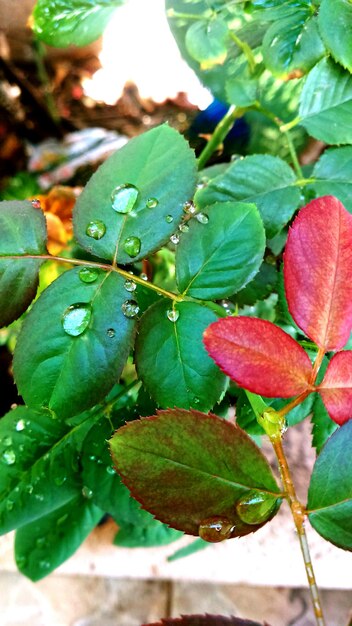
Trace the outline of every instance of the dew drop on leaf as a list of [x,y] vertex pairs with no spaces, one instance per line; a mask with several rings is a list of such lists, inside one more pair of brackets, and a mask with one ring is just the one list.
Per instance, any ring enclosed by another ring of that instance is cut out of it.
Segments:
[[141,241],[139,238],[134,236],[131,236],[127,238],[126,239],[123,246],[125,251],[131,258],[135,257],[139,254],[141,247]]
[[131,280],[126,280],[124,284],[124,288],[129,292],[133,292],[135,291],[137,286],[135,282]]
[[106,226],[102,221],[96,220],[88,223],[86,230],[86,235],[96,240],[98,240],[102,238],[105,234],[106,230]]
[[174,309],[169,309],[166,314],[168,319],[172,322],[176,322],[178,320],[179,316],[179,311]]
[[82,490],[82,494],[85,498],[90,499],[91,499],[93,495],[93,491],[88,487],[87,486],[83,486]]
[[16,423],[15,429],[19,432],[24,430],[25,428],[25,421],[22,419],[21,419]]
[[5,436],[2,441],[3,445],[6,447],[11,446],[12,444],[12,440],[11,436]]
[[25,568],[27,564],[27,560],[26,557],[22,556],[16,556],[16,562],[19,569]]
[[242,521],[248,524],[259,524],[269,518],[273,510],[276,506],[277,498],[269,495],[266,493],[254,490],[251,490],[236,503],[236,512]]
[[174,243],[172,244],[177,245],[179,243],[180,239],[179,235],[177,234],[173,234],[170,238],[171,243]]
[[108,466],[106,467],[106,471],[109,475],[113,475],[115,474],[115,470],[114,469],[112,466]]
[[7,500],[6,503],[6,508],[9,512],[13,510],[14,504],[14,502],[10,500]]
[[107,331],[107,335],[111,338],[115,337],[116,332],[115,331],[113,328],[109,328]]
[[173,216],[171,215],[167,215],[165,218],[166,222],[168,223],[172,223],[173,221]]
[[51,565],[49,561],[45,560],[41,560],[40,562],[39,560],[39,565],[40,569],[47,570],[49,569]]
[[235,528],[234,524],[231,523],[227,518],[219,516],[215,516],[206,519],[202,521],[199,527],[199,536],[205,541],[213,543],[217,543],[230,538]]
[[25,486],[25,490],[28,494],[32,494],[33,493],[33,489],[34,489],[32,484],[29,484]]
[[185,223],[181,223],[179,226],[179,228],[180,232],[185,233],[189,231],[189,225]]
[[141,279],[145,281],[148,281],[148,277],[147,274],[143,273],[141,273],[140,276]]
[[35,543],[37,548],[43,548],[45,547],[47,542],[45,537],[41,537],[37,538]]
[[2,459],[6,465],[11,465],[15,464],[16,460],[16,455],[13,449],[8,449],[4,451],[2,455]]
[[196,217],[197,221],[202,224],[207,224],[209,221],[209,216],[201,212],[196,215]]
[[76,303],[69,306],[65,311],[62,318],[62,324],[65,331],[68,335],[73,336],[78,336],[84,333],[88,326],[91,319],[92,312],[90,304],[84,303]]
[[159,203],[159,202],[156,198],[152,197],[147,200],[146,205],[149,208],[155,208]]
[[99,275],[99,271],[96,269],[87,267],[83,267],[79,272],[79,277],[82,282],[87,283],[92,283],[96,281]]
[[196,208],[193,202],[189,201],[183,205],[183,211],[187,214],[193,215],[196,211]]
[[112,207],[116,212],[124,214],[130,213],[135,206],[137,202],[139,195],[139,191],[136,186],[130,183],[124,183],[124,184],[117,186],[113,191],[111,195]]
[[121,309],[125,317],[130,318],[135,318],[138,314],[140,309],[136,301],[134,300],[127,300],[121,305]]

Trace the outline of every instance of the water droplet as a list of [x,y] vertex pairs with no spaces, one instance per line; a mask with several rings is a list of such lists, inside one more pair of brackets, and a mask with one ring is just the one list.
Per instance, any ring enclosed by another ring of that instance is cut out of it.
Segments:
[[139,254],[141,247],[141,241],[138,237],[132,236],[131,236],[127,238],[126,239],[124,243],[124,250],[131,258],[135,257]]
[[96,461],[96,456],[94,455],[90,455],[89,458],[91,461]]
[[202,521],[199,527],[199,536],[204,540],[208,542],[215,543],[220,542],[231,537],[235,527],[227,518],[218,516],[214,516],[206,519]]
[[221,301],[221,305],[225,310],[227,315],[231,315],[235,313],[236,309],[236,308],[235,304],[228,300],[223,300]]
[[2,457],[3,460],[6,465],[11,465],[15,464],[16,460],[16,455],[13,449],[8,449],[3,452]]
[[110,475],[115,475],[115,471],[113,467],[109,466],[106,467],[106,472]]
[[39,560],[39,565],[40,569],[47,570],[51,567],[51,565],[49,561],[45,560],[41,560],[40,562]]
[[19,406],[18,405],[17,403],[14,403],[10,405],[11,410],[13,410],[15,409]]
[[96,220],[88,223],[86,230],[86,235],[96,240],[100,240],[105,234],[106,230],[106,225],[102,222],[98,220]]
[[44,548],[46,545],[47,541],[45,537],[38,537],[36,541],[36,547],[39,548]]
[[153,197],[147,200],[146,205],[149,208],[155,208],[159,203],[157,199]]
[[56,524],[58,526],[63,525],[68,518],[69,517],[68,513],[65,514],[61,516],[61,517],[57,519]]
[[33,485],[29,484],[25,486],[25,490],[28,494],[32,494],[33,492]]
[[20,570],[26,567],[28,561],[27,561],[26,557],[22,556],[16,556],[16,563],[17,565]]
[[148,281],[148,277],[146,273],[141,273],[140,276],[141,279],[145,281]]
[[40,200],[36,198],[31,201],[31,203],[33,207],[33,208],[37,209],[41,209],[41,204]]
[[12,511],[12,510],[14,506],[14,502],[10,500],[7,500],[6,503],[6,508],[8,511]]
[[65,476],[58,476],[54,478],[54,481],[57,486],[62,486],[67,479],[67,477]]
[[124,288],[129,292],[133,292],[135,291],[137,286],[135,282],[131,280],[126,280],[124,284]]
[[166,314],[168,319],[172,322],[176,322],[178,320],[179,316],[179,311],[175,309],[169,309]]
[[87,283],[92,283],[96,281],[99,275],[99,270],[93,268],[85,267],[79,271],[79,277],[82,282]]
[[63,327],[66,333],[71,336],[78,336],[82,334],[87,328],[91,319],[91,314],[92,314],[90,305],[86,303],[75,303],[66,309],[63,315],[62,321]]
[[187,214],[188,214],[192,215],[196,213],[196,208],[193,202],[189,201],[183,205],[183,211]]
[[192,404],[198,404],[200,403],[200,399],[198,397],[194,397],[192,402],[194,403]]
[[16,423],[15,429],[19,432],[24,430],[25,428],[25,421],[22,419],[21,419]]
[[189,225],[185,223],[181,223],[179,226],[179,230],[183,233],[185,233],[189,231]]
[[82,490],[82,494],[85,498],[90,499],[91,499],[93,495],[93,491],[88,487],[87,486],[83,486]]
[[34,494],[36,495],[34,496],[37,501],[42,502],[44,501],[44,495],[39,493],[38,494]]
[[241,520],[246,523],[255,525],[261,523],[270,517],[277,503],[277,498],[266,493],[254,490],[251,490],[241,498],[236,504],[236,511]]
[[127,300],[122,304],[121,308],[123,313],[125,317],[129,318],[133,318],[137,316],[139,312],[139,307],[136,301],[134,300]]
[[113,328],[109,328],[107,331],[107,335],[111,338],[115,337],[116,332],[115,331]]
[[3,445],[6,447],[13,445],[12,444],[12,437],[10,436],[5,436],[2,441],[3,441]]
[[112,207],[116,212],[124,214],[130,213],[135,206],[137,202],[139,195],[139,191],[136,186],[130,183],[126,183],[116,187],[113,191],[111,195]]
[[173,234],[170,238],[171,243],[174,243],[172,244],[177,245],[179,243],[180,239],[179,235],[177,234]]
[[173,217],[172,215],[167,215],[165,218],[166,222],[168,223],[172,223],[174,218]]
[[196,215],[196,217],[197,221],[202,224],[207,224],[209,221],[209,216],[201,212]]
[[202,182],[200,182],[196,184],[196,189],[199,190],[200,190],[206,187],[206,183]]

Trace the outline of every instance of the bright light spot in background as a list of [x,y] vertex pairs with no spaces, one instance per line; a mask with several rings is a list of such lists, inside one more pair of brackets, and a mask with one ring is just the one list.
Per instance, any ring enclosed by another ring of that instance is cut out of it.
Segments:
[[150,98],[156,102],[162,102],[168,98],[175,98],[179,92],[185,92],[190,102],[202,109],[206,108],[212,100],[211,94],[201,84],[193,72],[182,59],[167,23],[164,0],[126,0],[126,4],[117,9],[104,34],[102,50],[99,56],[102,66],[91,79],[84,79],[83,86],[85,94],[95,100],[114,105],[122,93],[124,85],[129,81],[136,84],[142,98]]

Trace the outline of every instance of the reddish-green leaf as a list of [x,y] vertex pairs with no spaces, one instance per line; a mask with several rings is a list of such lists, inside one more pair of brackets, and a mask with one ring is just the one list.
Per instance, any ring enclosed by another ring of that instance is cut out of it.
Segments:
[[334,196],[326,196],[312,201],[301,210],[289,232],[284,259],[284,273],[286,294],[290,312],[299,327],[320,347],[327,351],[343,348],[349,337],[352,326],[352,216]]
[[151,624],[145,624],[141,626],[261,626],[258,622],[234,617],[235,616],[228,617],[216,615],[184,615],[179,618],[169,618],[163,619],[159,622]]
[[352,416],[352,351],[343,351],[334,355],[329,364],[324,378],[319,388],[323,401],[328,412],[333,421],[340,425],[349,420]]
[[[111,452],[115,466],[134,497],[149,511],[162,521],[189,534],[198,535],[200,525],[211,518],[226,519],[232,528],[230,536],[241,536],[256,530],[276,513],[279,503],[280,493],[267,460],[246,433],[229,422],[212,414],[207,415],[196,411],[189,411],[175,408],[160,412],[154,416],[131,422],[117,431],[110,442]],[[258,513],[258,518],[249,524],[242,521],[236,511],[236,505],[245,498],[247,505],[249,492],[253,497],[253,506],[258,512],[256,496],[272,501],[273,506],[268,515],[263,516]]]
[[222,319],[210,325],[204,333],[204,343],[208,352],[222,370],[241,386],[255,393],[269,397],[280,397],[284,398],[298,395],[309,388],[309,380],[312,368],[309,357],[296,341],[281,329],[268,321],[256,318],[244,317],[231,317]]

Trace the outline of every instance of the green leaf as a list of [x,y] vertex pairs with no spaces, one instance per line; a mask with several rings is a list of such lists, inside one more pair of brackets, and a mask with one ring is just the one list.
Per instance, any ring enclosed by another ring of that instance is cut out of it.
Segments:
[[33,13],[33,29],[36,36],[47,44],[59,48],[64,48],[71,45],[80,46],[86,46],[100,37],[117,7],[123,4],[123,0],[37,0]]
[[291,72],[299,71],[299,73],[305,73],[313,67],[326,52],[318,31],[316,18],[312,17],[312,11],[310,5],[305,5],[296,8],[295,12],[281,20],[274,22],[268,29],[263,40],[263,57],[266,67],[275,75],[281,77],[285,77],[289,76]]
[[230,200],[248,202],[252,202],[256,204],[263,220],[266,231],[268,237],[272,237],[278,233],[290,219],[300,203],[300,190],[295,184],[296,178],[290,167],[279,158],[268,155],[254,155],[237,160],[221,175],[212,180],[206,188],[198,190],[195,196],[195,203],[202,209],[216,202],[222,202]]
[[0,327],[6,326],[15,320],[24,312],[35,297],[38,285],[38,274],[42,260],[30,259],[9,259],[1,258],[9,255],[22,256],[29,255],[46,254],[46,225],[44,214],[30,202],[5,201],[0,203],[0,230],[1,234],[0,253]]
[[17,530],[15,540],[15,557],[18,568],[26,576],[35,582],[46,576],[71,556],[77,549],[102,518],[103,512],[81,495],[76,495],[66,504],[47,515]]
[[338,427],[337,425],[330,417],[319,394],[317,394],[314,403],[311,421],[313,426],[312,431],[313,438],[312,440],[312,444],[316,449],[318,455],[328,439],[335,431]]
[[349,420],[332,435],[323,448],[314,466],[308,493],[308,503],[309,519],[312,525],[319,534],[332,543],[346,550],[352,550],[352,420]]
[[176,277],[179,290],[183,293],[203,300],[224,298],[236,292],[248,283],[257,272],[262,262],[265,248],[265,234],[261,218],[255,205],[231,202],[219,202],[207,207],[207,214],[198,214],[198,219],[206,217],[207,223],[201,223],[196,218],[189,221],[189,231],[182,236],[176,252]]
[[167,545],[179,539],[183,535],[180,532],[169,527],[155,519],[151,515],[151,518],[146,525],[142,525],[136,524],[126,525],[119,529],[113,541],[114,545],[121,547],[127,547],[132,548],[141,547],[145,548],[157,546]]
[[185,44],[189,53],[193,59],[199,62],[202,70],[207,70],[217,65],[222,65],[227,56],[227,47],[228,29],[225,21],[218,17],[209,21],[195,21],[188,29],[185,38]]
[[0,421],[0,456],[1,462],[0,487],[0,534],[24,525],[62,506],[74,497],[81,488],[81,481],[78,474],[77,455],[77,445],[87,425],[83,423],[72,429],[51,417],[48,412],[38,412],[26,407],[19,407],[3,417]]
[[352,3],[348,0],[322,0],[318,16],[320,33],[325,44],[335,60],[351,72],[352,72]]
[[343,144],[352,143],[352,127],[351,123],[352,109],[352,78],[350,74],[330,59],[324,57],[311,71],[308,75],[302,91],[299,110],[300,122],[312,136],[329,144]]
[[[276,512],[280,493],[269,465],[262,453],[244,432],[229,422],[212,414],[206,415],[198,412],[179,409],[170,409],[155,416],[132,422],[117,431],[110,442],[112,456],[117,469],[135,497],[160,520],[189,534],[198,535],[200,525],[215,517],[225,520],[231,525],[231,536],[241,536],[256,530]],[[265,497],[273,500],[273,509],[268,517],[249,524],[242,522],[236,509],[242,498],[260,492]]]
[[348,211],[352,213],[352,180],[351,176],[352,160],[352,147],[348,146],[338,148],[331,148],[326,150],[315,165],[311,176],[314,181],[312,184],[307,185],[307,190],[313,190],[316,197],[328,195],[333,195],[339,199],[344,205]]
[[[138,374],[150,394],[161,407],[181,406],[185,408],[196,407],[206,411],[211,409],[224,390],[226,379],[206,352],[202,342],[202,335],[207,326],[218,318],[211,310],[197,304],[189,302],[177,303],[173,310],[169,302],[161,301],[148,309],[141,319],[136,341],[135,356]],[[171,321],[169,317],[173,319],[178,316],[177,321]]]
[[245,305],[254,305],[258,300],[262,300],[268,297],[276,288],[278,281],[278,273],[275,267],[267,262],[263,262],[258,272],[250,282],[236,294],[232,301],[236,302],[241,307]]
[[124,289],[124,279],[115,273],[87,269],[95,279],[90,282],[83,281],[87,268],[75,268],[65,273],[49,286],[35,304],[24,322],[16,347],[14,361],[15,378],[20,392],[28,405],[36,408],[47,407],[63,419],[79,413],[99,402],[113,386],[120,375],[132,344],[135,320],[125,316],[122,309],[125,302],[130,300],[130,293]]
[[[178,132],[165,124],[132,139],[105,162],[91,178],[77,202],[74,211],[74,230],[79,243],[89,252],[101,258],[111,260],[116,259],[118,263],[129,264],[141,259],[158,249],[170,239],[182,217],[184,203],[192,198],[196,180],[196,162],[194,153],[183,138]],[[112,206],[112,195],[115,189],[115,209]]]
[[193,554],[209,546],[209,543],[200,538],[198,538],[191,543],[177,550],[171,555],[167,559],[168,562],[172,562],[181,558],[184,558]]

